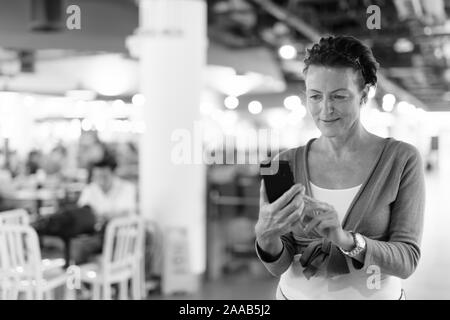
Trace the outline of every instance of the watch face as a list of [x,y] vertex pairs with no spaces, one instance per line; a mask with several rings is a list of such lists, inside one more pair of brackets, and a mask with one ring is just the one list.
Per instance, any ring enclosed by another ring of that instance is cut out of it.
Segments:
[[355,234],[355,238],[357,247],[364,248],[365,246],[365,241],[363,237],[359,234]]

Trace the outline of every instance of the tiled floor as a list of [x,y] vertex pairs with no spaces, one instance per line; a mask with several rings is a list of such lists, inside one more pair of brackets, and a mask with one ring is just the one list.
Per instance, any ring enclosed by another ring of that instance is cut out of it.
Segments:
[[197,293],[193,294],[184,294],[163,296],[159,294],[153,294],[148,297],[148,299],[164,300],[171,299],[215,300],[244,300],[248,299],[267,300],[274,299],[275,291],[278,280],[273,277],[250,277],[247,275],[233,276],[225,277],[219,280],[205,283]]

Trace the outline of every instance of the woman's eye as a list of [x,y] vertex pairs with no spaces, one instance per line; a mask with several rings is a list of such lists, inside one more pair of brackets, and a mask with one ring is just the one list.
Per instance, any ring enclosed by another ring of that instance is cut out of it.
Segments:
[[311,100],[315,100],[316,101],[320,99],[322,97],[319,95],[313,95],[309,97]]
[[335,95],[334,98],[338,100],[341,100],[346,99],[346,96],[342,95]]

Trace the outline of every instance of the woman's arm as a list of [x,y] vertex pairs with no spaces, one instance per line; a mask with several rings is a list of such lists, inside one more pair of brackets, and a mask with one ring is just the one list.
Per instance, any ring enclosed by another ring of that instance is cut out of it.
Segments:
[[425,187],[423,167],[420,155],[418,151],[414,149],[415,151],[408,159],[402,173],[399,189],[396,199],[391,206],[391,218],[389,228],[389,241],[379,241],[364,237],[366,241],[366,251],[356,259],[363,263],[364,270],[370,266],[378,266],[382,273],[388,274],[405,279],[409,277],[415,270],[418,264],[420,257],[420,244],[422,236],[424,215],[425,197]]
[[294,241],[291,231],[279,238],[281,246],[278,254],[274,256],[273,254],[263,251],[256,240],[256,251],[259,258],[264,265],[269,271],[272,274],[277,277],[282,275],[289,267],[292,262],[295,252]]

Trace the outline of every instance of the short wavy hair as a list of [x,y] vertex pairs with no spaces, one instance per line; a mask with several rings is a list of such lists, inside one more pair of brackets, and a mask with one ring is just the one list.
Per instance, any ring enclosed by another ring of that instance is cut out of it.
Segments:
[[318,65],[332,67],[349,67],[357,71],[361,71],[362,78],[361,89],[366,85],[372,86],[376,86],[377,82],[377,72],[379,68],[379,64],[376,60],[370,48],[359,40],[351,36],[330,36],[328,37],[323,37],[309,49],[307,49],[304,61],[305,67],[302,72],[306,74],[310,65]]

